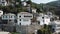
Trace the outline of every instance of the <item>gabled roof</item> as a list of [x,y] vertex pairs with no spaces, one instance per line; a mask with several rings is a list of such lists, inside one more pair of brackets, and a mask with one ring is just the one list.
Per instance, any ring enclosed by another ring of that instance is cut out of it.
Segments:
[[21,13],[17,13],[20,14],[32,14],[28,12],[19,12]]
[[6,13],[8,14],[3,14],[6,15],[16,15],[12,13]]

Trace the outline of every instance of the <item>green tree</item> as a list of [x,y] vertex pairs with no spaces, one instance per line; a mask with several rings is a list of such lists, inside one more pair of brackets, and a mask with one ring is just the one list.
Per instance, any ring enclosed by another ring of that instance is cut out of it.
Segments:
[[37,34],[52,34],[51,27],[52,26],[48,25],[45,24],[43,28],[37,31]]
[[33,2],[30,0],[28,0],[27,3],[30,4]]
[[39,30],[38,29],[37,34],[42,34],[42,32],[43,31]]
[[38,12],[36,13],[41,13],[42,11],[41,12],[39,8],[38,7],[36,11]]

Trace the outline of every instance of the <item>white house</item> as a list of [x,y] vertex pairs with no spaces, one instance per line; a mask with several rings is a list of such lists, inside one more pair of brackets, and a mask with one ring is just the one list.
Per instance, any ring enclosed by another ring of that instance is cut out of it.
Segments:
[[3,14],[3,11],[1,9],[0,12],[0,18]]
[[52,24],[52,30],[53,28],[56,33],[60,33],[60,20],[57,20],[50,23],[51,26]]
[[0,5],[3,6],[7,6],[7,1],[5,0],[0,0]]
[[50,22],[50,17],[48,15],[41,13],[40,13],[38,17],[37,18],[37,19],[40,23],[40,25],[44,25],[44,24],[48,25]]
[[2,18],[3,22],[7,23],[10,22],[15,22],[16,17],[15,14],[9,13],[7,14],[2,15]]
[[27,6],[27,3],[24,1],[22,1],[22,5],[25,6]]
[[18,25],[30,25],[31,24],[31,20],[33,17],[34,16],[30,13],[26,12],[20,12],[22,13],[18,13],[17,16],[17,21]]
[[36,13],[36,10],[38,9],[32,8],[32,13]]
[[22,3],[23,6],[29,6],[30,8],[30,4],[27,3],[28,0],[23,0]]
[[12,20],[13,19],[14,21],[15,17],[15,14],[10,13],[2,15],[2,20],[8,20],[8,19]]

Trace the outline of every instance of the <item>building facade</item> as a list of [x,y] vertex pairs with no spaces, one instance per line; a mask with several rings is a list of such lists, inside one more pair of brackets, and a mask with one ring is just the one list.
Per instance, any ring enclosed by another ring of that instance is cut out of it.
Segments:
[[26,12],[20,12],[22,13],[18,13],[17,16],[17,21],[18,25],[30,25],[31,24],[31,20],[33,17],[34,16],[30,13]]
[[0,5],[3,6],[7,6],[7,1],[5,0],[0,0]]
[[32,8],[32,13],[36,13],[36,10],[38,9]]
[[0,18],[3,14],[3,11],[1,9],[0,12]]
[[11,22],[15,23],[16,15],[11,13],[6,14],[2,15],[2,20],[4,24],[4,22],[7,23]]
[[48,25],[50,22],[50,17],[49,16],[42,13],[38,15],[40,16],[37,17],[37,21],[41,22],[40,23],[40,25],[44,25],[44,24]]
[[56,20],[50,23],[51,26],[52,24],[52,30],[56,33],[58,33],[56,34],[60,33],[60,20]]

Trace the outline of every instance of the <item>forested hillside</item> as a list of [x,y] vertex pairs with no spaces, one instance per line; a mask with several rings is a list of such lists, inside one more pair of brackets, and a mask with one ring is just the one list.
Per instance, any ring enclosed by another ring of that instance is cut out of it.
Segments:
[[50,6],[46,8],[49,8],[50,12],[52,9],[52,12],[60,17],[60,0],[55,1],[51,2],[50,2],[46,4],[46,5]]
[[46,4],[46,5],[53,6],[53,7],[51,8],[56,7],[54,11],[55,13],[56,14],[60,16],[60,0],[56,0],[58,1],[51,2]]
[[[11,1],[13,0],[6,0],[9,1],[9,2],[15,4],[12,6],[13,5],[5,6],[0,6],[0,9],[4,11],[4,14],[6,12],[7,13],[11,13],[9,12],[14,13],[15,13],[15,14],[19,12],[26,11],[27,10],[25,6],[24,8],[22,5],[22,1],[20,0],[14,0],[14,2]],[[38,6],[38,4],[34,3],[30,0],[26,1],[26,0],[25,1],[31,4],[31,8],[37,8]],[[16,2],[20,3],[16,5]]]
[[[40,3],[42,4],[37,4],[31,1],[31,0],[27,1],[31,4],[31,8],[35,8],[41,10],[42,8],[43,11],[41,12],[45,12],[50,11],[54,13],[55,14],[60,16],[60,0],[55,1],[47,3],[48,4],[44,4]],[[21,5],[21,0],[15,0],[15,2],[19,2],[19,4],[17,6],[16,3],[13,2],[14,4],[14,6],[0,6],[0,9],[4,10],[3,11],[8,13],[9,12],[16,13],[28,10],[26,8]],[[13,1],[9,0],[9,2],[11,2]],[[23,7],[24,9],[21,8]]]

